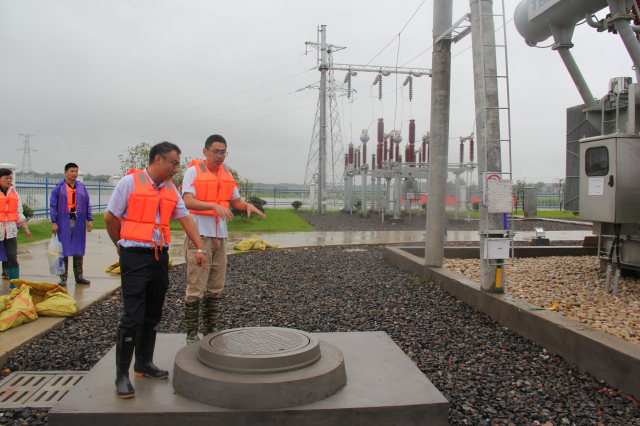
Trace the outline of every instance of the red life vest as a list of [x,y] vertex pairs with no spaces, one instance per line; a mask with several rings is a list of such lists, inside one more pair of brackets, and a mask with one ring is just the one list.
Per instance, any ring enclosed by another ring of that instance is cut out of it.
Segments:
[[76,209],[76,199],[75,195],[76,193],[76,189],[70,187],[65,181],[65,186],[67,190],[68,206],[68,211],[71,213],[72,209]]
[[[196,192],[195,197],[199,201],[218,204],[228,209],[230,205],[229,201],[237,184],[226,165],[222,164],[218,169],[217,176],[207,169],[204,160],[200,159],[193,159],[189,166],[195,166],[197,172],[197,176],[193,183]],[[218,216],[213,210],[205,211],[198,211],[190,210],[190,214],[203,215],[209,215]]]
[[[162,239],[165,243],[170,243],[170,220],[178,200],[173,183],[169,180],[165,181],[165,186],[158,190],[154,189],[150,180],[142,170],[132,169],[126,175],[134,174],[135,190],[129,195],[127,217],[122,220],[122,227],[120,233],[122,239],[144,242],[153,242],[153,232],[156,228],[160,231]],[[155,221],[159,209],[160,222]]]
[[18,223],[18,214],[19,198],[13,186],[11,186],[7,191],[6,197],[1,191],[0,194],[0,222],[14,222]]

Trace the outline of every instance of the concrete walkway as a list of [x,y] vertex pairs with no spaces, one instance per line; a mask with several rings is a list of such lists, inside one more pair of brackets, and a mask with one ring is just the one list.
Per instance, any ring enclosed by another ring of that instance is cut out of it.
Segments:
[[[68,279],[66,287],[69,293],[77,302],[82,312],[101,300],[108,297],[120,288],[120,278],[118,274],[104,272],[104,268],[118,260],[116,251],[105,230],[95,230],[87,235],[87,248],[84,260],[84,276],[91,281],[91,285],[76,285],[72,274]],[[370,244],[375,245],[416,243],[425,241],[425,231],[369,231],[367,232],[320,232],[258,233],[260,237],[271,244],[286,248],[333,245],[349,245]],[[5,363],[7,358],[20,348],[63,324],[65,318],[42,317],[37,320],[0,333],[0,368]],[[48,239],[33,243],[21,245],[19,257],[21,278],[27,280],[53,283],[57,283],[58,277],[50,276],[46,256]],[[170,253],[175,267],[185,262],[182,254],[183,232],[173,232]],[[592,231],[551,231],[545,233],[550,240],[583,240],[585,236],[592,235]],[[478,241],[479,237],[477,231],[449,231],[446,241]],[[227,244],[229,253],[233,253],[232,247],[243,239],[253,237],[257,233],[250,232],[236,232],[230,234]],[[535,232],[517,232],[515,241],[527,241],[535,237]],[[9,281],[2,280],[0,295],[10,294]]]

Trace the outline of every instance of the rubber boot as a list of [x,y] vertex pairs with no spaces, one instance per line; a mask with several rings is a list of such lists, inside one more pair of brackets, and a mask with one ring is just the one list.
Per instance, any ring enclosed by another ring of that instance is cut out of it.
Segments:
[[19,268],[9,268],[8,273],[9,274],[10,286],[11,289],[16,288],[16,286],[10,280],[19,279]]
[[76,284],[82,284],[87,285],[91,282],[83,277],[83,256],[79,256],[73,255],[73,268],[75,279]]
[[2,277],[3,279],[7,279],[9,278],[8,271],[8,262],[4,261],[2,263]]
[[188,345],[196,342],[200,340],[197,334],[199,324],[199,320],[200,300],[197,300],[193,302],[185,302],[185,319],[187,331],[187,335],[186,342]]
[[69,257],[64,257],[63,264],[64,262],[64,273],[60,275],[60,279],[59,280],[58,285],[62,286],[66,286],[68,274]]
[[153,364],[153,359],[157,330],[156,332],[157,325],[148,323],[144,323],[142,330],[138,331],[135,348],[135,353],[134,374],[139,377],[146,376],[155,379],[163,379],[167,378],[169,374],[168,371],[160,369]]
[[219,296],[215,296],[211,297],[204,297],[202,303],[202,311],[203,331],[203,335],[206,336],[213,333],[217,331],[217,322],[218,312]]
[[135,391],[129,379],[129,375],[128,374],[134,351],[136,336],[137,332],[125,331],[118,329],[117,333],[116,348],[116,376],[115,387],[118,397],[123,398],[131,398],[135,396]]

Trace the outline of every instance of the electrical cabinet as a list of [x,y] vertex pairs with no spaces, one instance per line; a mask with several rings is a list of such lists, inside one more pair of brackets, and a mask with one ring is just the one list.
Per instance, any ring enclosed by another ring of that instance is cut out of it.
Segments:
[[580,218],[599,222],[622,223],[640,223],[640,137],[627,134],[614,134],[584,139],[580,141],[580,189],[579,204]]

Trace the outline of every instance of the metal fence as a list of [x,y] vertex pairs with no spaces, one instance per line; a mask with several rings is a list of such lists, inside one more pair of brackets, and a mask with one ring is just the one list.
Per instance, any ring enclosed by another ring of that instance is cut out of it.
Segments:
[[[50,217],[49,205],[51,194],[59,180],[46,178],[35,178],[33,182],[15,182],[15,187],[21,198],[22,202],[30,207],[34,212],[33,219],[41,219]],[[96,182],[89,181],[83,182],[86,187],[89,194],[93,213],[105,211],[111,195],[115,186],[104,182]]]
[[[35,178],[33,182],[16,182],[15,185],[23,203],[27,204],[34,212],[34,218],[49,218],[49,202],[52,190],[59,180],[45,178]],[[285,186],[255,186],[250,190],[250,195],[256,196],[266,201],[269,208],[290,208],[293,201],[299,201],[303,203],[302,207],[308,209],[313,208],[309,204],[309,188],[289,188]],[[93,212],[100,212],[104,211],[115,186],[104,182],[83,181],[89,193]],[[558,194],[538,194],[538,210],[564,210],[564,198],[562,193]],[[341,208],[344,204],[344,193],[339,190],[328,190],[328,207]],[[454,205],[454,193],[447,193],[447,205]],[[413,201],[414,206],[425,202],[424,197],[420,197]],[[372,193],[368,190],[366,196],[368,205],[371,205]],[[472,193],[472,200],[477,202],[479,194]],[[356,195],[359,199],[362,192],[356,190]]]

